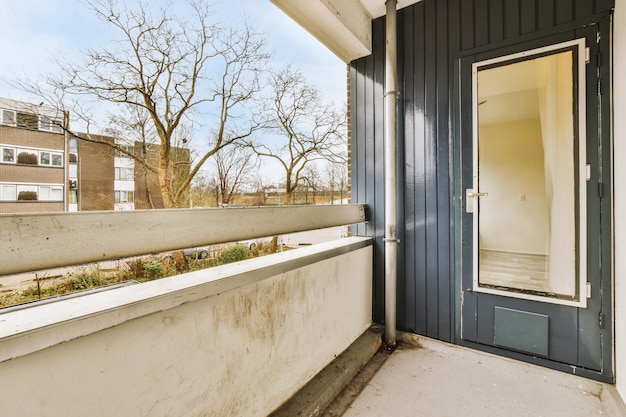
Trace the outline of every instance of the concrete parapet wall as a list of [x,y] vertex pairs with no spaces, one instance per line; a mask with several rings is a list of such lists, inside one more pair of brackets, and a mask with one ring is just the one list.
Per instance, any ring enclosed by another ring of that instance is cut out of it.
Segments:
[[[0,315],[0,415],[84,417],[111,416],[265,416],[285,401],[360,336],[371,323],[372,248],[370,239],[354,237],[165,279]],[[15,325],[15,320],[23,320],[24,326]]]

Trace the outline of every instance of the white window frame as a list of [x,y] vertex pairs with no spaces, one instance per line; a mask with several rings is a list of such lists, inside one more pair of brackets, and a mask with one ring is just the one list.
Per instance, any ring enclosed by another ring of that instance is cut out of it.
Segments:
[[56,119],[46,116],[41,115],[39,118],[39,125],[38,123],[39,130],[52,132],[57,133],[63,133],[63,129],[60,122]]
[[[10,126],[16,126],[17,122],[16,119],[17,121],[16,111],[12,110],[4,109],[0,109],[0,116],[1,116],[0,120],[0,124]],[[9,115],[12,114],[12,121],[5,121],[5,115]]]
[[[17,188],[15,184],[0,184],[0,201],[17,201]],[[8,190],[12,190],[12,198],[5,198],[5,194]]]
[[[116,204],[127,203],[134,203],[134,191],[116,190],[115,193],[115,199],[114,199]],[[121,197],[125,196],[125,198]]]
[[134,179],[134,168],[126,167],[115,167],[115,180],[126,181],[133,181]]
[[[61,152],[56,152],[48,150],[40,150],[39,153],[39,165],[41,166],[62,167],[63,167],[63,153]],[[53,156],[57,156],[61,158],[61,160],[60,164],[53,164]],[[44,163],[42,159],[44,154],[48,154],[49,161],[48,163]]]
[[64,191],[63,186],[59,185],[40,185],[38,192],[38,197],[39,201],[63,201]]
[[[16,164],[17,158],[17,148],[13,147],[3,146],[1,147],[0,148],[1,155],[0,159],[1,158],[0,162],[8,164]],[[8,161],[4,160],[4,151],[8,149],[13,151],[13,159],[12,161]]]

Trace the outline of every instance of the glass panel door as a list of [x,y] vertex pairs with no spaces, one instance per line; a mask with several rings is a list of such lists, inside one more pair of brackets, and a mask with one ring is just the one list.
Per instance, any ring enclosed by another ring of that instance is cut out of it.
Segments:
[[585,186],[586,179],[584,117],[579,117],[578,110],[584,102],[584,90],[578,89],[579,79],[584,79],[584,41],[575,41],[555,46],[477,63],[473,65],[474,101],[474,172],[473,189],[467,191],[467,209],[474,212],[474,289],[478,291],[563,304],[585,305],[584,289],[586,265]]

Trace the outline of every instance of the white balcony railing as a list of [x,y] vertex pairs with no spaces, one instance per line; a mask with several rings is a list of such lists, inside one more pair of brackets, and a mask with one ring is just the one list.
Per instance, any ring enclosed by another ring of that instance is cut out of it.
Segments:
[[[259,416],[268,415],[353,342],[371,324],[372,247],[370,238],[351,237],[282,253],[60,301],[0,314],[0,415],[41,416],[180,415]],[[6,274],[177,249],[360,222],[364,221],[364,207],[359,205],[337,206],[151,211],[142,212],[15,215],[0,215],[0,270]]]

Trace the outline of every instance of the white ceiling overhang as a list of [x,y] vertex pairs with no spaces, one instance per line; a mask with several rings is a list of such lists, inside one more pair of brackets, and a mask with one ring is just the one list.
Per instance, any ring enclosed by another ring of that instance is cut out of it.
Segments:
[[[302,27],[308,31],[346,63],[358,58],[371,54],[372,48],[372,33],[371,20],[386,14],[385,0],[269,0],[273,3]],[[420,0],[398,0],[398,8],[403,8]]]

